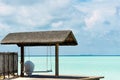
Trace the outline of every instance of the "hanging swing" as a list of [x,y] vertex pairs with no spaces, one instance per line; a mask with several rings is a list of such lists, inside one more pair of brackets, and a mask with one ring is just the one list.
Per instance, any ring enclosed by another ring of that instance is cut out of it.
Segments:
[[[46,59],[46,70],[42,71],[34,71],[31,73],[45,73],[52,72],[52,61],[51,57],[52,59],[51,46],[48,47],[47,45]],[[29,49],[28,47],[28,52],[29,56],[28,54],[29,60],[30,62],[30,56]],[[49,63],[50,65],[50,69],[48,69]],[[27,65],[30,66],[30,64]]]

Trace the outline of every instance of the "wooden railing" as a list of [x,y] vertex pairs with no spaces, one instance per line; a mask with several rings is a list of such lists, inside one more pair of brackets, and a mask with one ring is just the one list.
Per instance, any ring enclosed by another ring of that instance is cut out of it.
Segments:
[[18,75],[18,54],[14,52],[0,52],[0,76],[1,76],[5,79],[7,75],[7,77],[8,79],[11,75],[14,76]]

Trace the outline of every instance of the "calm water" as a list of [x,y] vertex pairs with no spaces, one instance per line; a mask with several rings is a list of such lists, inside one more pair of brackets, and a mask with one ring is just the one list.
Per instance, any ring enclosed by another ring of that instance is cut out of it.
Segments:
[[[93,76],[104,76],[105,78],[101,80],[120,80],[120,56],[60,56],[59,61],[60,61],[59,64],[60,67],[59,68],[60,74],[75,75]],[[30,60],[34,63],[35,67],[35,71],[40,71],[40,70],[42,71],[48,69],[46,68],[50,69],[52,64],[52,68],[53,72],[48,73],[50,74],[54,74],[54,67],[55,69],[54,65],[55,61],[54,63],[54,56],[52,56],[52,58],[48,58],[49,59],[48,63],[48,67],[46,67],[47,64],[46,57],[42,56],[32,56],[29,58],[30,57],[25,57],[25,61]],[[51,59],[51,63],[50,60],[50,59]]]

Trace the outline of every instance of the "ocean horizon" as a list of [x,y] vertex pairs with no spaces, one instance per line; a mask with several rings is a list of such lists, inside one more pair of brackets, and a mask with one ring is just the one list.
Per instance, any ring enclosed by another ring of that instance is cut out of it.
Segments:
[[[93,55],[89,54],[90,55],[86,54],[88,55],[84,54],[86,55],[83,54],[81,55],[58,55],[61,56],[67,56],[65,57],[69,56],[67,57],[72,56],[77,56],[75,57],[79,56],[77,57],[84,56],[109,56],[107,57],[112,56],[120,56],[119,54],[115,55],[117,54],[113,55],[115,54],[102,54],[104,55],[98,54],[91,54]],[[41,57],[52,56],[52,57],[56,55],[25,55],[25,57]],[[19,55],[18,55],[19,57],[21,56]]]

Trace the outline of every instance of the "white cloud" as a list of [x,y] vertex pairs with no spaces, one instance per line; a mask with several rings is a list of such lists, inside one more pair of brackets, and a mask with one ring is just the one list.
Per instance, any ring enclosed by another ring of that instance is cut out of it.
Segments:
[[[62,12],[64,8],[68,8],[69,3],[70,5],[70,0],[48,0],[50,1],[46,0],[42,1],[42,3],[39,3],[39,1],[34,1],[34,4],[30,3],[31,4],[29,7],[29,1],[26,5],[26,3],[22,4],[24,3],[21,3],[25,1],[14,1],[14,0],[10,2],[7,0],[3,1],[1,1],[0,6],[0,17],[1,15],[0,21],[4,23],[1,23],[1,25],[9,25],[9,27],[12,28],[7,30],[7,28],[5,26],[0,29],[6,28],[7,32],[10,33],[8,32],[24,31],[36,30],[40,28],[40,29],[44,30],[44,26],[45,28],[47,24],[49,28],[49,29],[53,29],[52,27],[54,26],[55,27],[59,27],[59,30],[60,29],[63,29],[63,27],[60,27],[59,26],[61,25],[62,26],[63,23],[58,21],[58,23],[54,23],[53,19],[54,21],[56,17],[54,14],[56,11],[60,11]],[[55,28],[57,29],[58,29],[58,28]],[[53,26],[50,26],[51,25]]]
[[59,22],[55,22],[51,24],[51,26],[56,28],[61,27],[65,24],[61,21],[57,21]]
[[33,27],[46,25],[49,21],[50,19],[51,21],[52,16],[47,13],[42,12],[39,8],[35,7],[31,8],[33,7],[26,8],[28,7],[23,7],[21,8],[20,6],[18,13],[17,11],[16,18],[18,23],[24,25],[25,26],[29,26]]
[[6,16],[10,15],[14,12],[14,8],[11,6],[1,3],[0,4],[0,16]]
[[[85,15],[84,22],[85,20],[86,26],[84,29],[88,31],[89,33],[89,30],[92,34],[96,35],[96,33],[99,33],[100,37],[101,35],[105,35],[104,31],[105,33],[106,31],[106,33],[114,29],[114,30],[115,30],[116,27],[117,25],[118,27],[118,23],[115,27],[114,25],[114,28],[113,27],[112,25],[115,24],[116,20],[115,18],[116,14],[116,8],[118,5],[119,4],[115,1],[110,1],[98,0],[100,1],[96,0],[92,0],[91,2],[87,2],[83,4],[84,3],[82,3],[75,5],[75,8],[80,11],[82,11]],[[109,24],[110,25],[105,25],[104,23],[106,20]]]
[[51,15],[56,11],[54,10],[58,10],[66,6],[68,5],[66,4],[68,4],[70,0],[60,1],[62,0],[46,0],[42,3],[44,4],[40,4],[36,3],[36,5],[26,6],[16,6],[16,10],[14,14],[16,15],[12,18],[15,18],[16,19],[16,23],[18,23],[20,25],[34,27],[39,27],[37,26],[41,27],[40,26],[42,27],[50,23],[54,16]]
[[[38,2],[40,1],[34,1],[34,5],[29,6],[27,5],[22,5],[22,1],[19,1],[17,2],[19,5],[11,5],[17,3],[13,1],[9,4],[7,0],[3,3],[1,4],[3,9],[0,9],[0,16],[5,15],[12,14],[11,18],[11,22],[12,20],[14,24],[25,27],[33,27],[33,30],[36,27],[43,27],[47,25],[50,27],[50,24],[53,27],[58,27],[62,29],[68,27],[72,28],[70,29],[75,29],[77,30],[81,28],[79,27],[85,23],[82,21],[85,21],[86,25],[86,30],[92,29],[93,30],[95,29],[96,31],[96,24],[100,24],[104,22],[105,20],[114,15],[115,15],[115,7],[119,4],[114,2],[116,1],[113,1],[113,3],[115,4],[111,5],[112,3],[110,2],[101,0],[97,1],[91,0],[93,1],[81,3],[70,1],[72,0],[45,0],[40,3]],[[1,18],[4,19],[0,21],[5,21],[8,19],[6,18]],[[19,4],[18,2],[19,2],[21,3]],[[80,15],[83,14],[85,15]],[[65,22],[64,20],[65,18]],[[110,5],[112,6],[109,6]],[[107,7],[108,6],[110,7]],[[82,17],[84,18],[81,18]],[[58,21],[55,21],[56,20]],[[61,26],[63,27],[60,27]]]
[[90,29],[93,28],[97,21],[99,21],[101,19],[101,15],[99,11],[97,10],[95,10],[95,12],[94,10],[90,16],[85,18],[86,28],[86,29]]
[[[74,0],[76,1],[70,0],[29,0],[29,2],[24,0],[11,0],[13,1],[7,0],[0,0],[0,35],[6,34],[10,32],[24,31],[47,30],[55,29],[57,30],[64,29],[68,29],[73,30],[73,31],[78,38],[78,41],[80,41],[82,45],[80,45],[85,47],[85,49],[82,50],[82,46],[81,49],[80,47],[81,51],[85,50],[85,51],[93,44],[101,41],[98,45],[102,46],[102,41],[105,43],[106,41],[103,40],[110,40],[118,42],[120,41],[119,39],[120,37],[116,38],[116,35],[111,35],[111,34],[114,34],[110,32],[118,33],[116,34],[120,35],[120,20],[120,16],[119,16],[115,14],[120,12],[116,12],[116,8],[119,7],[120,0],[111,0],[113,1],[107,0],[88,0],[81,2],[81,0]],[[101,48],[96,49],[97,47],[97,45],[94,47],[92,47],[97,50]],[[110,35],[112,36],[109,39],[108,35]],[[109,41],[106,42],[109,44]]]
[[66,7],[70,4],[71,0],[48,0],[50,1],[46,0],[45,3],[45,5],[49,7],[50,10],[50,8],[53,9],[57,9]]

